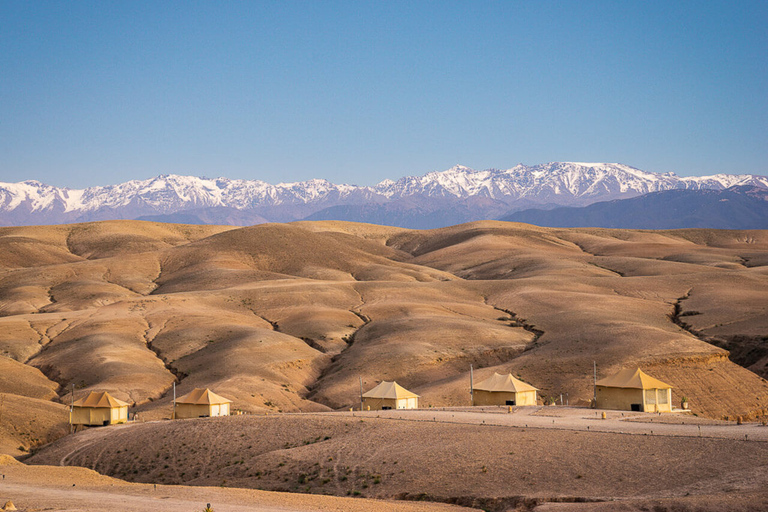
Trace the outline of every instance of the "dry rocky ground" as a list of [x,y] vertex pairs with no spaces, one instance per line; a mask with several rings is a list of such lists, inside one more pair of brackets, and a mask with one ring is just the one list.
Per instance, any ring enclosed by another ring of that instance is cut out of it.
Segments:
[[216,512],[460,512],[467,509],[454,506],[423,503],[385,502],[363,499],[340,498],[327,496],[310,496],[239,489],[234,489],[136,484],[104,476],[86,468],[39,466],[27,466],[19,463],[7,456],[0,455],[0,471],[3,475],[0,491],[0,503],[5,504],[10,501],[20,512],[44,511],[51,512],[136,512],[148,510],[162,512],[187,512],[203,510],[208,503]]
[[244,228],[175,225],[130,221],[114,221],[73,225],[0,228],[0,452],[20,456],[65,434],[71,388],[78,398],[90,390],[105,390],[126,401],[146,420],[169,417],[173,382],[180,395],[202,385],[234,400],[233,408],[252,413],[317,412],[348,408],[357,401],[360,376],[368,388],[383,379],[394,380],[421,395],[423,406],[466,406],[470,363],[478,380],[494,372],[510,372],[539,388],[542,396],[569,395],[571,402],[591,398],[591,362],[597,362],[599,377],[636,365],[672,385],[674,402],[687,395],[696,415],[715,419],[758,418],[768,411],[768,231],[552,229],[504,222],[480,222],[436,230],[422,231],[340,222],[272,224]]
[[[500,407],[483,411],[447,410],[286,414],[153,422],[90,430],[59,440],[27,460],[31,464],[79,465],[131,482],[247,488],[275,491],[387,499],[439,501],[496,511],[527,510],[554,503],[617,503],[623,506],[643,506],[650,500],[665,500],[684,511],[687,504],[702,504],[713,495],[722,499],[748,496],[744,503],[755,507],[768,501],[768,427],[723,425],[688,417],[688,425],[655,422],[657,415],[637,414],[625,419],[615,412],[610,420],[598,420],[590,409],[551,409],[521,408],[513,414],[504,414]],[[702,438],[698,428],[702,422],[705,426]]]

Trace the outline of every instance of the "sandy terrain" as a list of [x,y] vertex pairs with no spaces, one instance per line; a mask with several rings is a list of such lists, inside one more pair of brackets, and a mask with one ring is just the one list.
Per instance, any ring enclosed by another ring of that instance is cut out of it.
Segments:
[[216,512],[241,511],[266,512],[340,512],[344,511],[379,512],[391,511],[404,512],[444,512],[468,510],[460,507],[438,504],[385,502],[363,499],[310,496],[240,489],[133,484],[100,475],[84,468],[66,468],[43,466],[26,466],[15,461],[0,458],[0,472],[4,476],[0,482],[0,503],[4,504],[10,500],[19,511],[43,510],[55,512],[72,511],[93,512],[104,511],[130,512],[151,510],[162,512],[187,512],[204,509],[208,503]]
[[[754,418],[768,413],[768,384],[763,377],[768,319],[768,232],[707,230],[651,231],[588,229],[548,229],[515,223],[479,222],[436,230],[420,231],[338,222],[272,224],[241,228],[118,221],[62,226],[1,228],[0,235],[0,391],[13,406],[16,431],[0,422],[3,452],[17,454],[55,436],[51,418],[59,418],[73,385],[78,398],[91,390],[105,390],[126,401],[147,420],[169,417],[173,383],[179,395],[204,385],[233,400],[233,408],[252,413],[343,410],[356,402],[360,376],[366,389],[391,378],[422,396],[422,406],[455,406],[468,404],[469,365],[481,379],[493,372],[510,372],[539,388],[542,396],[568,395],[572,402],[590,398],[592,361],[601,376],[635,365],[672,385],[674,403],[687,396],[695,413],[712,418]],[[738,365],[717,344],[738,354]]]
[[225,486],[341,496],[358,493],[364,497],[412,499],[423,498],[499,511],[562,502],[603,502],[616,500],[635,507],[653,500],[702,504],[711,496],[724,498],[734,493],[752,498],[746,504],[768,500],[768,428],[754,424],[739,425],[687,416],[678,422],[662,421],[653,414],[612,412],[607,420],[600,419],[589,409],[551,407],[520,407],[510,414],[505,408],[290,414],[154,422],[90,430],[62,439],[37,453],[28,463],[79,465],[130,481]]

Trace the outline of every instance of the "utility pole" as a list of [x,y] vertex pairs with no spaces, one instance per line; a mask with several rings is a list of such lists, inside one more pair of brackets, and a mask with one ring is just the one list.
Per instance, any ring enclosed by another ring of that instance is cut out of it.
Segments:
[[473,380],[473,365],[470,365],[470,393],[471,405],[474,406],[474,401]]
[[595,401],[595,405],[596,403],[596,361],[593,361],[593,371],[594,381],[593,394],[593,398]]
[[71,394],[70,415],[69,413],[70,419],[70,435],[73,431],[73,412],[74,396],[75,384],[73,383],[71,384],[72,388]]
[[360,411],[363,411],[363,389],[362,378],[363,377],[359,376],[360,388]]

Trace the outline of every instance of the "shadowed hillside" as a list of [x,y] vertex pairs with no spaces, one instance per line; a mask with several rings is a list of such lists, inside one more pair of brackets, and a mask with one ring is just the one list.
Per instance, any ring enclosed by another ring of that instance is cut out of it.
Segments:
[[[768,407],[766,337],[768,333],[768,232],[703,230],[653,231],[542,228],[505,222],[480,222],[427,231],[331,221],[262,225],[244,228],[174,225],[134,221],[115,221],[64,226],[0,228],[0,392],[9,397],[30,397],[63,412],[73,384],[78,398],[90,390],[107,390],[149,419],[169,416],[174,381],[179,395],[204,385],[233,400],[233,408],[248,411],[318,411],[349,407],[358,401],[360,377],[367,389],[382,379],[395,380],[422,396],[422,406],[467,405],[470,363],[481,377],[494,371],[510,372],[537,386],[544,397],[568,393],[572,401],[591,398],[592,361],[602,377],[625,367],[638,366],[673,385],[673,401],[688,396],[695,413],[715,417],[756,416]],[[1,432],[9,454],[34,444],[18,433]],[[51,427],[26,421],[29,439],[53,435]],[[30,420],[39,418],[41,409],[30,407],[17,412]]]

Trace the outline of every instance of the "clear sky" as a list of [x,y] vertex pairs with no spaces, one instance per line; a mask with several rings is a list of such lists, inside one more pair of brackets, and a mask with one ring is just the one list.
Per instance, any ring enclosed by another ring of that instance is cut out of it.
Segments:
[[618,162],[653,171],[695,176],[720,172],[768,174],[768,1],[755,1],[461,2],[401,1],[140,2],[36,1],[0,1],[0,181],[35,179],[57,186],[86,187],[170,173],[265,180],[272,183],[319,178],[362,185],[464,165],[477,169],[559,161]]

